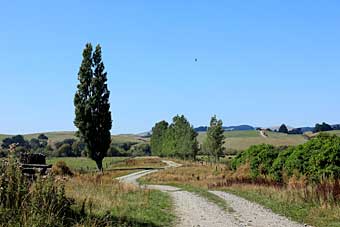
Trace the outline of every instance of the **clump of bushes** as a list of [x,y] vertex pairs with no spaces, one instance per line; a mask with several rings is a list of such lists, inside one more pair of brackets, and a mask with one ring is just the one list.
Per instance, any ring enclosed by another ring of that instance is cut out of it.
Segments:
[[314,182],[318,182],[322,177],[338,179],[340,178],[340,137],[333,135],[322,133],[304,144],[293,147],[276,147],[264,144],[251,146],[250,148],[236,156],[231,165],[232,169],[236,170],[239,167],[248,163],[250,164],[250,173],[252,178],[255,179],[261,176],[265,176],[280,182],[282,182],[285,175],[290,178],[294,175],[297,177],[306,176],[309,181]]
[[70,169],[66,164],[64,161],[61,160],[57,162],[52,166],[51,173],[54,175],[71,176],[73,176],[74,175],[72,171]]

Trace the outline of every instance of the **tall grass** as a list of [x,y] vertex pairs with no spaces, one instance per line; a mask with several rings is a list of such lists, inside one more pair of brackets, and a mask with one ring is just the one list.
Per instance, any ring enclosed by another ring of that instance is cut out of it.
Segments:
[[115,218],[118,223],[129,223],[133,226],[170,226],[174,217],[171,213],[171,202],[170,198],[167,194],[157,191],[149,190],[145,190],[133,185],[121,183],[114,178],[120,175],[124,175],[124,171],[118,171],[110,172],[112,171],[99,175],[93,173],[85,174],[79,174],[69,179],[65,184],[66,194],[76,200],[76,209],[81,210],[84,203],[85,203],[85,212],[98,217],[104,217],[108,215]]
[[[131,170],[117,171],[108,171],[103,174],[98,174],[94,172],[83,174],[76,172],[72,175],[65,175],[64,172],[66,166],[63,162],[62,168],[58,167],[61,171],[54,171],[52,175],[48,176],[28,177],[23,174],[17,162],[11,157],[7,161],[0,165],[0,226],[35,226],[39,227],[58,226],[146,226],[151,227],[170,226],[174,218],[172,214],[172,210],[170,197],[166,194],[158,191],[144,190],[135,186],[118,182],[115,178],[132,172]],[[58,174],[63,174],[63,176],[58,176]]]
[[72,201],[65,196],[64,186],[54,181],[53,177],[45,177],[47,178],[38,177],[33,183],[30,179],[23,175],[21,170],[13,158],[11,157],[8,162],[1,165],[0,174],[0,225],[13,226],[62,226],[70,224],[70,219],[67,218],[73,215],[72,213],[71,206]]

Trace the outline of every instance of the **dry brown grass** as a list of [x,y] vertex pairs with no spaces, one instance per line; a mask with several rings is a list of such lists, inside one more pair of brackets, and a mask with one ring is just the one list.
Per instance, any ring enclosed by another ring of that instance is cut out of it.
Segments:
[[115,169],[119,169],[140,168],[159,168],[164,167],[167,165],[158,157],[138,157],[134,158],[130,158],[118,163],[114,164],[111,168]]
[[[189,184],[193,186],[197,186],[207,188],[209,184],[217,181],[223,179],[225,179],[227,171],[226,166],[219,164],[200,164],[192,162],[186,161],[181,161],[184,166],[177,168],[171,168],[148,175],[142,179],[152,183],[163,184]],[[177,160],[174,161],[178,162]]]
[[[94,173],[78,174],[68,179],[65,183],[65,188],[67,196],[72,197],[76,202],[79,210],[85,204],[85,213],[98,217],[105,217],[108,215],[120,223],[124,223],[127,221],[134,224],[133,226],[141,226],[146,223],[150,226],[169,226],[173,219],[170,196],[162,192],[151,190],[145,190],[131,184],[122,183],[114,178],[128,174],[135,171],[127,170],[123,170],[121,171],[108,171],[103,174]],[[93,220],[85,220],[85,224],[81,223],[79,226],[95,226],[99,225],[96,221],[102,222],[101,218]],[[104,227],[109,222],[104,222]]]
[[110,172],[107,172],[103,174],[99,174],[95,173],[91,174],[78,174],[71,178],[65,183],[65,188],[67,195],[73,198],[80,203],[86,201],[90,206],[92,210],[98,213],[102,213],[115,207],[120,208],[126,205],[123,199],[124,195],[128,194],[132,192],[137,192],[141,195],[137,197],[139,197],[143,203],[147,197],[148,191],[143,191],[132,185],[120,183],[116,180],[114,178],[131,173],[131,171],[114,171]]

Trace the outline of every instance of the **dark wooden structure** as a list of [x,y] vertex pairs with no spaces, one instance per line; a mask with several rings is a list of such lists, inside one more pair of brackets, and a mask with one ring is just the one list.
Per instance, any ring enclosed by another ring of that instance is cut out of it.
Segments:
[[27,175],[33,175],[37,174],[37,173],[41,175],[45,175],[47,174],[47,170],[51,168],[53,166],[51,165],[47,165],[46,162],[46,156],[42,154],[32,154],[22,153],[20,156],[20,165],[22,169],[22,172]]

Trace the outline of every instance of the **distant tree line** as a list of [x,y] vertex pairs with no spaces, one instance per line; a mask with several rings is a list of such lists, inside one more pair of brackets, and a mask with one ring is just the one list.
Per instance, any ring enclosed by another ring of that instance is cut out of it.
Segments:
[[[15,152],[18,157],[22,153],[41,153],[49,157],[87,157],[87,152],[85,148],[85,144],[79,140],[70,138],[55,142],[49,141],[47,136],[41,133],[37,138],[33,138],[29,140],[25,140],[25,139],[22,135],[18,135],[10,137],[4,139],[1,145],[0,153],[0,157],[8,157],[8,150],[11,144],[16,144]],[[106,156],[140,156],[151,155],[151,151],[149,143],[125,142],[112,142],[107,152]]]
[[152,154],[164,157],[175,157],[185,159],[196,159],[197,153],[208,155],[216,161],[222,156],[224,155],[224,150],[223,146],[225,137],[224,136],[223,120],[218,120],[215,115],[211,118],[210,125],[207,129],[206,137],[200,150],[197,139],[198,134],[186,118],[182,114],[181,116],[177,115],[173,119],[172,123],[170,124],[164,120],[157,123],[155,125],[152,129],[152,134],[150,142],[151,150]]
[[[315,133],[329,131],[336,130],[340,130],[340,125],[334,125],[332,126],[324,122],[321,124],[317,123],[314,128],[308,128],[309,129],[310,129]],[[282,124],[279,129],[278,132],[282,133],[291,134],[302,134],[306,131],[303,130],[307,128],[297,128],[296,128],[289,130],[285,124]]]

